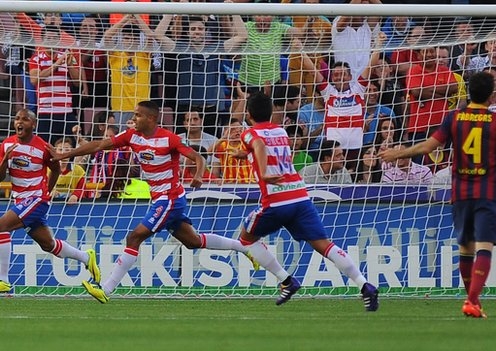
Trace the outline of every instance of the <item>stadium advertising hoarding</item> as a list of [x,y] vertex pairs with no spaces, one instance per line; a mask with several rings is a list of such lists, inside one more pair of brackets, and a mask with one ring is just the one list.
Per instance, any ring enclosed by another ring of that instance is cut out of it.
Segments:
[[[371,282],[385,288],[458,288],[461,284],[457,267],[457,248],[451,224],[451,207],[445,203],[392,202],[390,197],[381,202],[341,201],[316,201],[317,208],[333,240],[346,249],[362,269]],[[122,280],[122,286],[136,287],[276,287],[276,278],[262,270],[254,273],[249,261],[241,254],[229,251],[207,250],[189,250],[181,246],[166,230],[144,242],[137,263]],[[146,203],[92,203],[69,206],[62,203],[54,203],[49,213],[49,224],[54,228],[55,236],[81,248],[96,247],[103,276],[108,277],[115,259],[123,250],[126,233],[139,223],[150,205]],[[78,286],[82,280],[89,278],[85,268],[70,260],[60,260],[43,253],[33,241],[22,232],[18,231],[13,236],[13,254],[10,274],[15,285],[26,286]],[[306,244],[293,241],[285,230],[268,237],[265,241],[288,270],[302,281],[304,287],[331,288],[353,286],[336,269],[333,264],[316,253]],[[241,220],[248,212],[257,208],[258,204],[244,201],[239,204],[235,201],[191,201],[188,214],[200,232],[213,232],[230,237],[236,237]],[[488,286],[496,286],[496,279],[492,274],[488,281]],[[0,204],[4,212],[8,205],[6,201]]]

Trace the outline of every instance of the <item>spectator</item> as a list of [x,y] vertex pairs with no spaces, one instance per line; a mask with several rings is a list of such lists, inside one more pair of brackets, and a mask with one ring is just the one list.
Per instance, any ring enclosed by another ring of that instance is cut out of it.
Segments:
[[[104,33],[103,42],[104,47],[113,47],[118,51],[110,51],[108,61],[110,70],[111,100],[111,106],[116,118],[118,127],[122,128],[127,120],[133,116],[135,107],[138,102],[150,99],[150,92],[151,66],[152,62],[150,50],[158,51],[160,49],[166,51],[172,50],[176,44],[166,36],[161,36],[152,31],[139,15],[126,15]],[[165,25],[172,19],[171,15],[164,15]],[[146,41],[141,40],[141,33],[145,33]]]
[[102,25],[98,18],[89,16],[83,19],[79,28],[79,39],[76,43],[80,49],[81,57],[81,63],[84,69],[84,82],[86,85],[86,92],[82,97],[81,107],[103,107],[108,108],[109,104],[108,97],[109,93],[108,80],[107,57],[107,52],[101,49],[102,44],[99,38],[99,29]]
[[[413,162],[411,158],[406,158],[404,159],[398,159],[395,164],[383,163],[383,172],[381,182],[386,183],[407,183],[413,185],[431,184],[433,177],[433,175],[429,167]],[[394,146],[394,149],[399,150],[406,149],[407,145],[402,144]]]
[[457,69],[462,71],[465,79],[467,79],[473,74],[477,72],[482,71],[484,67],[491,66],[496,66],[496,39],[489,39],[485,44],[486,55],[472,55],[476,47],[476,44],[465,44],[465,51],[458,56],[456,60]]
[[465,78],[468,78],[465,71],[460,63],[457,63],[459,57],[462,55],[466,56],[466,59],[470,60],[474,57],[480,55],[481,52],[479,44],[473,42],[475,36],[475,32],[470,18],[466,17],[459,17],[455,19],[454,27],[455,29],[455,37],[453,42],[459,43],[450,47],[449,54],[450,61],[449,66],[452,71],[461,75]]
[[38,123],[37,127],[38,135],[48,142],[53,143],[53,141],[61,137],[72,135],[72,128],[77,124],[77,120],[73,112],[70,84],[81,85],[79,64],[73,53],[69,50],[57,48],[60,42],[60,30],[58,26],[45,26],[42,33],[45,48],[38,50],[31,58],[29,64],[29,74],[32,84],[37,87],[38,99]]
[[[410,29],[414,24],[411,18],[406,16],[394,16],[386,18],[386,19],[381,27],[381,31],[386,35],[385,48],[388,50],[396,49],[406,44],[406,40]],[[392,54],[390,50],[387,55],[388,57]]]
[[21,39],[20,27],[15,19],[15,15],[10,13],[0,13],[0,37],[3,39],[0,45],[0,79],[8,81],[7,85],[10,89],[10,100],[12,103],[12,112],[16,113],[24,107],[24,86],[23,81],[24,71],[23,62],[25,55],[25,50],[24,46],[18,44]]
[[[326,16],[292,16],[292,23],[295,28],[299,28],[303,34],[304,46],[312,50],[308,55],[325,78],[328,79],[329,72],[328,61],[328,56],[331,46],[332,32],[331,34],[332,23]],[[302,95],[306,96],[309,100],[313,99],[315,86],[314,81],[314,75],[310,72],[306,71],[303,66],[303,58],[301,53],[291,53],[289,56],[289,85],[302,86]],[[304,0],[303,2],[307,4],[320,4],[321,0]],[[282,0],[281,3],[290,3],[292,0]]]
[[[335,62],[331,67],[331,83],[325,82],[323,77],[319,72],[314,70],[316,73],[316,82],[320,84],[319,89],[326,102],[325,133],[327,140],[334,140],[339,141],[341,147],[345,150],[346,168],[356,170],[356,166],[360,149],[363,143],[364,113],[365,105],[365,94],[369,81],[371,67],[375,66],[379,56],[379,51],[376,51],[371,55],[369,64],[365,69],[357,80],[353,80],[350,67],[346,62]],[[384,37],[380,36],[377,43],[380,45]]]
[[371,74],[371,81],[376,81],[379,85],[379,94],[378,103],[393,110],[395,115],[399,118],[403,119],[406,111],[405,96],[406,94],[404,85],[402,84],[402,80],[396,78],[393,74],[393,70],[389,60],[384,57],[380,57],[375,66],[372,67]]
[[[281,76],[280,59],[285,45],[291,42],[293,38],[299,38],[302,34],[301,30],[279,22],[269,15],[255,15],[252,20],[246,23],[246,27],[248,32],[248,38],[245,49],[245,54],[242,56],[238,79],[243,84],[259,90],[268,82],[275,84],[282,81]],[[262,0],[259,3],[268,1]]]
[[300,89],[296,86],[289,85],[282,83],[274,85],[272,93],[273,97],[273,109],[271,122],[278,125],[282,126],[296,123],[297,116],[297,112],[300,106]]
[[355,182],[363,184],[376,183],[380,182],[382,177],[382,172],[380,160],[377,156],[377,148],[373,145],[369,144],[364,146],[360,152],[359,161],[355,175]]
[[376,138],[374,144],[376,146],[379,148],[379,152],[387,149],[393,147],[393,145],[400,141],[400,135],[401,129],[396,123],[397,120],[388,117],[384,117],[379,119],[377,130]]
[[[334,19],[332,29],[332,46],[335,62],[346,62],[349,66],[351,76],[354,81],[358,80],[363,71],[365,70],[369,62],[371,54],[374,39],[379,35],[380,29],[379,23],[380,17],[344,16],[339,16]],[[382,4],[381,0],[372,0],[368,1],[360,0],[351,0],[349,4]]]
[[391,54],[390,60],[392,67],[394,75],[404,85],[406,76],[410,68],[414,65],[420,63],[422,59],[419,53],[419,49],[416,47],[425,35],[425,30],[423,26],[415,26],[410,29],[406,42],[406,48],[401,48],[394,50]]
[[[458,108],[462,108],[466,107],[467,103],[467,94],[466,85],[464,79],[461,74],[454,72],[453,71],[453,75],[458,85],[458,89],[456,93],[448,98],[448,109],[453,110]],[[450,58],[449,57],[449,47],[438,47],[437,52],[438,64],[441,66],[449,67]]]
[[[178,135],[181,139],[184,144],[188,146],[198,145],[204,148],[208,152],[212,152],[218,139],[218,138],[214,136],[203,131],[203,113],[199,111],[193,110],[185,113],[184,123],[186,132]],[[215,157],[207,157],[207,165],[211,167],[214,161],[216,164],[220,161]]]
[[[183,163],[181,179],[184,184],[190,184],[195,174],[196,170],[196,166],[193,161],[188,158],[184,158]],[[204,174],[202,176],[202,182],[209,182],[214,181],[220,183],[221,180],[213,174],[211,172],[209,169],[205,168]],[[208,153],[206,149],[199,145],[190,145],[191,148],[197,152],[203,157],[206,158]]]
[[312,159],[317,160],[318,158],[320,147],[324,138],[323,135],[325,112],[325,102],[319,90],[315,88],[314,93],[314,97],[310,103],[304,105],[299,109],[297,117],[297,124],[304,126],[306,140],[302,143],[302,147],[306,149]]
[[366,107],[364,117],[365,117],[364,126],[363,144],[372,144],[375,140],[377,134],[378,128],[378,123],[381,118],[389,117],[387,118],[395,119],[396,117],[394,113],[390,108],[383,106],[378,103],[378,100],[380,92],[379,91],[380,87],[378,81],[371,81],[367,88],[366,101],[365,105]]
[[303,167],[298,173],[302,176],[306,184],[349,184],[353,182],[350,174],[344,166],[344,154],[339,142],[331,140],[327,140],[322,143],[319,161]]
[[[122,150],[116,149],[111,150],[101,150],[94,154],[91,160],[91,168],[89,174],[89,181],[94,184],[101,183],[106,184],[110,181],[108,179],[114,173],[114,166],[117,162],[116,160],[120,158],[124,159],[129,163],[127,152],[123,153]],[[104,138],[110,138],[118,134],[119,131],[116,125],[107,126]],[[85,197],[91,198],[98,197],[98,192],[91,190],[85,194]]]
[[[409,71],[407,77],[407,87],[409,95],[409,101],[410,113],[407,124],[409,140],[418,141],[426,139],[435,128],[440,124],[442,119],[448,110],[448,97],[456,93],[458,89],[458,85],[451,71],[446,67],[437,65],[437,51],[435,47],[425,47],[420,50],[420,55],[422,59],[421,64],[414,65]],[[418,159],[417,163],[422,162]]]
[[215,164],[211,171],[216,177],[221,178],[224,183],[242,183],[240,184],[254,183],[255,181],[251,167],[247,159],[237,159],[232,155],[243,148],[240,137],[244,129],[238,119],[232,118],[227,126],[225,126],[222,138],[217,141],[214,147],[214,154],[219,160],[219,164]]
[[294,168],[298,172],[304,167],[309,164],[313,163],[313,159],[306,151],[302,149],[303,130],[300,126],[293,124],[285,128],[287,135],[288,133],[289,141],[293,157],[292,160]]
[[[61,168],[61,172],[56,184],[51,194],[52,198],[65,200],[69,204],[78,203],[83,196],[85,185],[85,177],[86,173],[84,168],[69,159],[62,159],[60,162]],[[63,153],[71,151],[74,147],[72,138],[61,138],[55,142],[54,146],[57,153]]]
[[[19,12],[17,15],[17,19],[20,24],[25,30],[31,34],[34,40],[37,45],[45,45],[43,37],[43,29],[48,26],[58,27],[59,29],[62,24],[62,18],[60,13],[46,13],[42,14],[42,24],[37,23],[35,20],[25,13]],[[71,48],[76,46],[76,41],[75,37],[65,31],[61,30],[59,40],[56,44],[63,47],[67,47]]]
[[[175,50],[179,52],[176,58],[177,112],[179,117],[176,121],[176,125],[183,126],[182,113],[194,109],[204,112],[204,131],[212,135],[217,135],[217,126],[223,123],[219,119],[219,113],[225,112],[225,107],[219,99],[220,95],[220,81],[221,63],[219,51],[228,52],[238,49],[247,40],[247,32],[240,15],[232,16],[232,28],[234,28],[234,35],[229,39],[222,42],[207,42],[206,25],[202,16],[189,16],[188,40],[174,42]],[[165,35],[168,20],[165,16],[155,31],[159,35]],[[175,132],[181,132],[181,128]]]

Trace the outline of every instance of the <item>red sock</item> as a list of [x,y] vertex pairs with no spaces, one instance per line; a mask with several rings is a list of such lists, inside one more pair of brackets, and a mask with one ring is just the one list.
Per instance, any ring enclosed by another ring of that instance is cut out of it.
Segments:
[[482,291],[490,271],[491,261],[492,252],[487,250],[479,250],[476,255],[476,258],[472,269],[470,289],[469,291],[468,298],[469,301],[480,306],[479,297]]
[[459,268],[460,274],[464,284],[467,296],[470,290],[471,278],[472,269],[474,261],[474,255],[472,255],[460,254],[459,261]]

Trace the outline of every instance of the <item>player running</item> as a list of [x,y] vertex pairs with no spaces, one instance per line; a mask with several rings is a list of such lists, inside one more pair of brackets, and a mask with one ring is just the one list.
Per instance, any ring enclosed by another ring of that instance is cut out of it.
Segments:
[[[96,261],[95,251],[91,249],[85,252],[73,247],[63,240],[53,238],[52,230],[48,227],[46,215],[50,204],[50,194],[57,182],[60,172],[60,162],[50,160],[51,156],[48,150],[48,144],[40,137],[33,133],[36,125],[36,115],[28,109],[22,109],[16,115],[14,121],[15,134],[5,139],[0,146],[0,180],[5,180],[7,169],[11,177],[14,206],[0,217],[0,292],[8,292],[12,289],[8,277],[11,252],[11,231],[24,227],[26,232],[43,250],[61,258],[72,258],[85,264],[92,278],[96,283],[100,283],[100,271]],[[52,172],[47,176],[48,167]]]
[[248,215],[243,224],[240,240],[248,249],[252,256],[262,266],[274,274],[281,282],[281,293],[275,304],[279,305],[288,301],[300,288],[300,282],[281,268],[279,264],[259,239],[285,227],[294,239],[307,241],[314,249],[326,258],[332,261],[340,271],[355,282],[360,288],[366,311],[376,311],[379,306],[377,288],[368,282],[358,269],[345,251],[330,241],[313,203],[309,197],[304,182],[294,168],[287,134],[285,130],[280,126],[270,122],[272,114],[272,100],[261,92],[249,97],[247,103],[248,121],[254,126],[242,133],[241,139],[249,152],[239,152],[235,155],[240,158],[247,157],[252,166],[261,190],[262,198],[261,207]]

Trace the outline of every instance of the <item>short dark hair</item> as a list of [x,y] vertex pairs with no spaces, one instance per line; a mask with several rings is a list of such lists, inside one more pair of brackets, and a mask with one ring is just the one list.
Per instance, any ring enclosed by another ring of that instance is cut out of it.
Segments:
[[139,35],[140,31],[139,27],[133,24],[127,24],[121,29],[121,33],[135,35],[135,36]]
[[146,100],[138,103],[138,106],[140,106],[148,109],[150,113],[151,114],[156,117],[158,117],[160,112],[159,109],[158,105],[154,102],[152,101]]
[[481,104],[486,102],[490,98],[493,93],[495,84],[493,76],[487,72],[478,72],[470,77],[469,84],[469,94],[472,102]]
[[292,125],[288,125],[285,129],[288,136],[297,136],[302,137],[303,135],[303,130],[300,125],[294,124],[290,124]]
[[247,101],[247,109],[252,119],[256,122],[265,122],[271,120],[272,112],[272,99],[266,95],[262,92],[258,92],[250,96]]
[[297,99],[300,93],[300,89],[296,86],[292,85],[279,84],[274,86],[273,91],[273,102],[274,106],[278,106],[281,107],[285,106],[286,102]]
[[319,161],[324,161],[325,157],[327,156],[332,157],[335,149],[341,145],[338,141],[334,140],[327,140],[322,142],[319,154]]
[[349,70],[350,70],[350,66],[348,62],[341,61],[337,61],[332,64],[330,68],[331,70],[337,67],[343,67],[348,69]]
[[191,24],[191,23],[196,22],[200,22],[204,24],[205,24],[203,17],[199,16],[190,16],[187,18],[187,22],[188,30]]
[[56,146],[60,144],[67,143],[71,145],[71,147],[74,147],[74,142],[73,138],[67,137],[63,137],[58,139],[57,139],[54,144],[54,146]]

